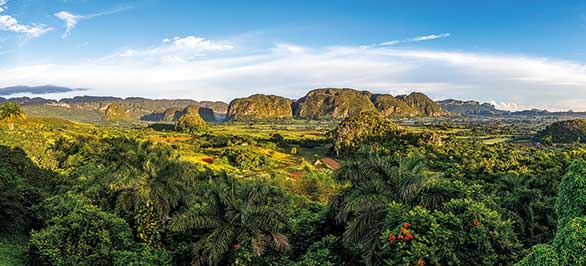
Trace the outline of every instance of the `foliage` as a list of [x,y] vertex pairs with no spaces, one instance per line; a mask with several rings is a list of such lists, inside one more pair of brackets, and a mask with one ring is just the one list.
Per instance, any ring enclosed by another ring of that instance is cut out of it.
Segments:
[[[337,182],[350,185],[347,189],[342,190],[336,199],[330,202],[330,206],[337,212],[338,221],[345,224],[345,230],[343,236],[344,244],[349,247],[356,246],[361,249],[368,264],[376,264],[379,260],[378,256],[381,247],[379,237],[386,227],[385,218],[392,209],[387,208],[391,202],[395,201],[407,203],[415,203],[421,195],[420,192],[426,187],[431,185],[432,176],[428,171],[423,158],[417,154],[407,158],[391,158],[374,154],[364,160],[347,164],[338,171],[335,176]],[[426,195],[427,198],[435,195]]]
[[558,220],[557,224],[559,229],[553,242],[548,245],[540,245],[533,247],[531,254],[521,261],[518,265],[558,265],[562,266],[577,265],[586,265],[586,162],[582,160],[578,160],[571,165],[562,180],[560,187],[560,194],[557,201],[556,209],[558,213]]
[[[331,121],[291,121],[286,124],[268,123],[209,123],[207,133],[195,136],[175,131],[144,130],[145,124],[111,123],[99,126],[59,120],[30,117],[12,131],[0,127],[0,219],[5,236],[18,238],[17,245],[0,245],[0,253],[15,255],[9,264],[47,265],[54,261],[77,260],[82,265],[90,259],[109,265],[207,265],[368,265],[395,264],[456,265],[511,265],[530,252],[523,265],[578,264],[584,241],[584,212],[580,195],[584,173],[580,164],[567,168],[574,159],[586,159],[586,148],[579,144],[554,146],[528,145],[528,137],[546,121],[509,118],[497,121],[472,121],[462,118],[436,120],[413,118],[398,133],[369,138],[334,160],[342,167],[333,172],[324,165],[310,163],[324,159],[335,142],[324,133],[336,126]],[[486,139],[502,138],[502,134],[520,134],[504,142],[490,144]],[[21,254],[30,245],[29,256]],[[561,183],[565,168],[569,172]],[[79,244],[83,249],[67,248]],[[74,235],[82,227],[88,230]],[[388,240],[393,233],[395,242]]]
[[172,265],[171,258],[170,254],[162,249],[154,249],[149,246],[145,245],[139,245],[139,247],[133,250],[121,251],[115,252],[113,266],[161,266]]
[[284,200],[282,192],[265,184],[257,182],[240,183],[227,176],[214,182],[210,181],[196,194],[190,209],[174,218],[171,226],[173,230],[186,233],[198,231],[202,234],[199,241],[194,244],[195,260],[204,260],[213,265],[226,264],[230,259],[230,254],[237,255],[242,251],[253,256],[260,256],[270,248],[279,251],[283,251],[289,248],[288,239],[282,234],[287,226],[287,217],[282,211]]
[[506,265],[517,261],[521,246],[517,239],[510,221],[504,220],[498,212],[489,208],[485,204],[468,199],[454,199],[445,203],[441,208],[431,211],[419,206],[412,209],[400,204],[392,203],[386,219],[391,228],[382,233],[380,239],[384,243],[383,252],[384,260],[386,265],[413,265],[417,264],[442,265],[457,265],[461,264],[474,265]]
[[206,122],[202,119],[198,113],[188,112],[180,117],[177,121],[175,126],[176,130],[181,132],[193,134],[206,132],[208,128]]
[[25,113],[22,111],[19,104],[14,102],[6,102],[1,105],[0,106],[0,121],[2,121],[6,122],[10,130],[14,129],[14,124],[16,121],[25,119],[26,117]]
[[231,146],[227,148],[222,152],[221,156],[227,159],[230,164],[240,169],[245,170],[255,169],[266,166],[270,165],[271,161],[267,156],[256,151],[253,147],[249,146],[243,146]]
[[569,120],[557,122],[547,126],[547,127],[539,132],[535,135],[534,139],[544,144],[561,143],[586,143],[586,119],[576,119],[572,120]]
[[364,143],[379,140],[386,137],[391,134],[398,134],[400,131],[399,127],[385,118],[380,114],[376,112],[363,112],[344,119],[336,128],[333,132],[334,148],[337,153],[349,150],[355,150]]
[[130,228],[124,219],[117,217],[113,214],[105,212],[97,207],[87,203],[80,197],[71,197],[66,201],[62,201],[63,205],[59,205],[58,208],[70,210],[62,215],[55,216],[48,221],[46,227],[38,231],[32,231],[30,245],[30,252],[31,261],[36,265],[112,265],[114,261],[114,254],[118,251],[130,249],[132,242],[132,234]]

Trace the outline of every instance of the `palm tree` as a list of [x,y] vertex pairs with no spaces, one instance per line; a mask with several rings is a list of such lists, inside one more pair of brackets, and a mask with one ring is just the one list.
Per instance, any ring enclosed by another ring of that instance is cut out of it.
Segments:
[[14,129],[14,124],[16,121],[25,119],[26,117],[25,113],[20,109],[20,105],[18,103],[12,102],[5,102],[4,104],[0,105],[0,120],[5,121],[8,125],[9,129],[12,130]]
[[348,246],[356,245],[362,249],[369,265],[379,264],[376,255],[380,245],[379,237],[387,225],[385,220],[389,203],[394,201],[409,204],[417,203],[421,191],[433,183],[433,176],[427,168],[422,156],[415,154],[407,158],[391,158],[374,154],[368,154],[366,159],[350,162],[338,170],[335,175],[336,181],[349,186],[334,198],[330,204],[330,208],[337,212],[338,222],[345,224],[345,230],[343,236],[344,243]]
[[176,160],[171,151],[148,142],[141,143],[135,140],[125,139],[115,139],[115,148],[109,153],[114,157],[109,160],[117,161],[110,187],[113,191],[118,193],[116,203],[118,209],[133,212],[136,217],[140,217],[137,226],[138,235],[140,239],[149,244],[157,244],[158,232],[161,228],[161,224],[166,222],[172,209],[187,195],[186,187],[195,177],[184,171],[185,164]]
[[258,182],[239,183],[230,177],[226,176],[215,182],[210,181],[201,188],[197,190],[196,201],[188,211],[175,217],[171,223],[171,229],[180,232],[187,232],[195,230],[203,234],[194,245],[194,252],[197,256],[196,264],[202,264],[217,265],[226,263],[227,254],[243,249],[252,252],[252,256],[260,256],[269,248],[279,251],[283,251],[289,248],[288,239],[281,233],[286,229],[288,221],[278,204],[283,201],[284,195],[268,185]]

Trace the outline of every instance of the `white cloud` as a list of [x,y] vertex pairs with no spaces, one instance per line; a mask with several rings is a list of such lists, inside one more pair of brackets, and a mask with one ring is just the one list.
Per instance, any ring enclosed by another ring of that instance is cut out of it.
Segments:
[[75,87],[93,88],[86,94],[124,96],[138,96],[158,98],[192,98],[196,99],[225,100],[257,93],[269,93],[294,98],[302,97],[308,90],[319,87],[350,87],[395,95],[417,91],[425,92],[434,99],[448,98],[477,100],[494,103],[497,107],[512,110],[531,108],[586,111],[586,65],[569,61],[514,55],[410,49],[394,49],[387,47],[356,47],[344,46],[312,48],[289,44],[285,45],[279,44],[268,49],[246,51],[241,47],[237,50],[230,44],[190,36],[185,38],[175,38],[164,41],[154,48],[128,50],[124,53],[78,64],[68,64],[38,65],[18,68],[0,67],[0,86],[54,84]]
[[120,57],[139,57],[152,59],[157,62],[176,63],[187,62],[196,58],[204,56],[210,53],[226,51],[234,49],[233,45],[224,42],[214,41],[200,37],[190,36],[185,37],[175,37],[171,39],[165,38],[159,46],[140,50],[134,49],[129,49],[119,54]]
[[71,32],[76,26],[80,21],[102,16],[113,14],[132,8],[128,6],[123,6],[107,11],[95,13],[87,15],[76,15],[69,11],[62,11],[54,13],[54,16],[60,19],[65,22],[66,29],[62,36],[63,39],[67,38],[71,33]]
[[444,33],[437,35],[433,34],[429,35],[420,36],[413,38],[409,39],[409,41],[414,42],[425,41],[438,39],[442,38],[446,38],[450,36],[452,34],[448,33]]
[[444,38],[450,37],[452,35],[449,33],[443,33],[439,34],[436,34],[424,35],[406,39],[402,40],[394,40],[383,42],[378,44],[378,46],[389,46],[396,45],[402,43],[408,43],[426,41]]
[[[35,23],[29,25],[25,25],[18,22],[18,20],[13,17],[9,15],[0,15],[0,31],[10,31],[18,33],[22,33],[26,34],[29,38],[36,38],[49,31],[53,29],[43,24],[39,24]],[[0,14],[7,10],[6,3],[7,5],[7,0],[0,0]]]
[[61,11],[54,14],[56,17],[64,21],[66,27],[66,31],[63,33],[62,38],[64,38],[68,37],[73,29],[79,21],[85,17],[77,15],[71,13],[67,11]]

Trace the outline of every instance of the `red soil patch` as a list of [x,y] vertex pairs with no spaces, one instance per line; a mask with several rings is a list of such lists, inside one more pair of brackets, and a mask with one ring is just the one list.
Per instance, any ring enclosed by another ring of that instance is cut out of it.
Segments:
[[305,172],[303,171],[295,171],[288,173],[288,176],[292,178],[299,178],[305,175]]
[[213,163],[215,159],[211,157],[205,157],[207,158],[202,158],[201,160],[209,164],[212,164]]
[[319,159],[329,167],[335,170],[341,167],[340,163],[333,159],[329,157],[326,157]]

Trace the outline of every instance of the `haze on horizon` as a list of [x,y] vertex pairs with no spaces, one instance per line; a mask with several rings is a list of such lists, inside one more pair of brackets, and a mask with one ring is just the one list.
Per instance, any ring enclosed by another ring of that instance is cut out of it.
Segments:
[[78,0],[28,1],[22,0],[0,0],[0,87],[49,84],[90,90],[33,96],[60,98],[82,95],[163,98],[185,98],[226,101],[256,93],[273,94],[297,99],[311,89],[323,87],[347,87],[394,95],[420,91],[437,100],[450,98],[494,103],[501,110],[537,109],[586,111],[586,3],[579,1],[550,2],[516,1],[491,1],[471,3],[467,1],[434,2],[426,1],[222,1],[177,1],[171,5],[161,0],[116,1]]

